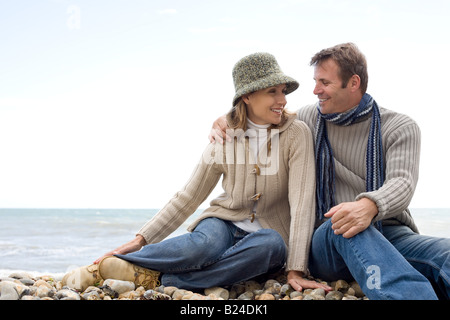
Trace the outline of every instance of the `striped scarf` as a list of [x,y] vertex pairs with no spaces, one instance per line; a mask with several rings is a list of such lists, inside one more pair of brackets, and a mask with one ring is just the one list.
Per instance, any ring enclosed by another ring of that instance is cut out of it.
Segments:
[[358,106],[349,111],[344,113],[322,114],[318,105],[318,116],[316,125],[315,140],[315,146],[316,168],[317,171],[316,180],[317,218],[322,221],[325,213],[329,211],[335,204],[335,171],[332,148],[328,139],[325,121],[341,126],[347,126],[352,124],[372,112],[372,119],[367,147],[366,162],[366,190],[367,192],[376,190],[381,187],[384,181],[384,172],[380,114],[376,101],[368,94],[365,93]]

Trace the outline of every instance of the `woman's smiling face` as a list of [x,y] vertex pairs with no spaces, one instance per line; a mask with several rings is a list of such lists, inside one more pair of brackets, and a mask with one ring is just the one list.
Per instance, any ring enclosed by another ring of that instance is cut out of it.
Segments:
[[248,118],[256,124],[272,124],[276,125],[281,122],[283,110],[287,102],[285,97],[286,93],[286,84],[282,84],[277,86],[266,88],[243,96],[242,99],[246,103]]

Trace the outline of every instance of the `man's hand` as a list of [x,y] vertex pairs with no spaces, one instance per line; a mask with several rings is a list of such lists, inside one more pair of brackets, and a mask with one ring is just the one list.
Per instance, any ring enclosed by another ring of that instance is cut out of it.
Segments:
[[331,216],[332,228],[335,234],[342,234],[344,238],[350,238],[363,231],[371,224],[373,219],[378,213],[378,209],[375,203],[371,200],[367,198],[361,198],[360,200],[352,202],[345,202],[331,208],[325,215],[325,217],[330,218]]
[[226,116],[221,116],[214,122],[211,131],[209,135],[209,139],[211,143],[219,142],[219,143],[223,144],[224,140],[223,140],[225,136],[228,142],[230,138],[226,133],[227,128],[228,130],[228,125],[227,123]]
[[317,282],[312,280],[309,280],[303,277],[303,273],[299,271],[298,271],[293,270],[289,271],[287,276],[288,282],[293,289],[297,291],[301,291],[304,289],[312,289],[321,288],[325,290],[326,291],[330,291],[333,289],[332,288],[326,285]]

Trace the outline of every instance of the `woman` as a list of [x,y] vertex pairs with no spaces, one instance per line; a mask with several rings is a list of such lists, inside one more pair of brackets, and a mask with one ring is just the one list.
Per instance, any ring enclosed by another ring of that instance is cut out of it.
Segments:
[[[321,287],[330,290],[327,286],[303,278],[307,271],[309,248],[314,225],[315,191],[315,177],[312,135],[307,126],[285,110],[286,101],[285,96],[298,88],[298,82],[283,74],[274,57],[266,53],[256,53],[243,58],[233,68],[233,78],[236,91],[232,108],[227,116],[234,140],[225,144],[209,144],[185,187],[173,197],[163,209],[140,229],[135,239],[106,254],[91,265],[73,271],[64,277],[63,283],[81,290],[103,279],[112,278],[132,281],[147,288],[156,286],[159,279],[163,285],[193,290],[217,286],[229,285],[267,273],[277,271],[284,266],[288,272],[289,282],[294,289]],[[163,240],[187,219],[209,195],[222,176],[224,193],[212,201],[210,206],[188,229],[189,233],[173,238]]]

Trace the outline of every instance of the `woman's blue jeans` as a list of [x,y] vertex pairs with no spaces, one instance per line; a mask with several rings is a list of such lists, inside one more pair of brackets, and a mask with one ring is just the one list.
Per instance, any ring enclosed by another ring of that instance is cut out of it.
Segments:
[[238,282],[247,280],[266,273],[275,272],[282,268],[285,264],[287,252],[286,246],[280,234],[273,229],[261,229],[252,233],[248,233],[237,227],[231,222],[215,218],[206,218],[199,223],[193,232],[176,237],[167,239],[161,242],[144,246],[141,250],[130,254],[117,256],[139,266],[162,272],[161,283],[166,286],[173,286],[189,290],[202,289],[217,286],[231,285]]
[[401,300],[420,300],[437,299],[435,288],[440,298],[449,299],[450,293],[450,239],[419,235],[406,226],[383,226],[383,234],[372,226],[353,237],[347,239],[335,234],[331,227],[331,219],[321,225],[314,233],[312,242],[310,258],[310,270],[313,276],[321,278],[328,281],[340,279],[355,279],[369,299],[376,300],[384,299]]

